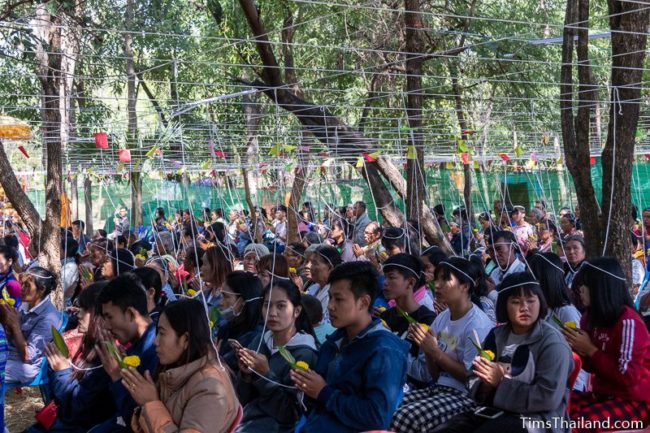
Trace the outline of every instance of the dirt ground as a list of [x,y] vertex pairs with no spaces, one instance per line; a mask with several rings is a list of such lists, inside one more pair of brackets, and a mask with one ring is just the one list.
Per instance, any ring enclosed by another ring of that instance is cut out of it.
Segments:
[[17,394],[15,390],[9,390],[5,397],[5,425],[9,433],[20,433],[27,428],[34,424],[35,420],[34,416],[35,412],[43,407],[43,402],[38,388],[23,388],[21,394]]

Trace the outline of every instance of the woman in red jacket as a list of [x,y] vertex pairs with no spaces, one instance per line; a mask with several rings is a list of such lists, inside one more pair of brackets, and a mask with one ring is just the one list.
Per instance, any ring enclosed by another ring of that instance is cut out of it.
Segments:
[[587,309],[581,320],[580,330],[565,328],[563,332],[573,350],[581,356],[584,369],[592,374],[593,393],[574,392],[571,401],[571,418],[580,423],[576,431],[593,431],[598,425],[588,425],[588,422],[609,420],[613,429],[617,420],[637,420],[646,423],[650,415],[648,407],[650,400],[650,336],[644,322],[635,310],[629,293],[625,276],[619,263],[613,258],[604,257],[584,262],[574,281],[574,285],[579,288],[581,300]]

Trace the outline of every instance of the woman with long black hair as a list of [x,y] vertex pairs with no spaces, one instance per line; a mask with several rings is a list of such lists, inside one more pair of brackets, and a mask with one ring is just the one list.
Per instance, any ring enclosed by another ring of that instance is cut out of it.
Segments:
[[581,300],[586,309],[581,320],[581,329],[563,329],[564,334],[573,351],[580,355],[585,370],[592,374],[592,393],[573,392],[571,402],[571,417],[578,420],[597,421],[607,420],[613,424],[618,420],[634,420],[648,423],[650,415],[648,404],[650,400],[650,336],[644,322],[634,308],[623,270],[616,259],[607,257],[586,260],[572,282],[579,290]]
[[211,432],[220,433],[229,432],[235,422],[240,407],[227,370],[222,367],[212,346],[210,329],[206,310],[203,303],[194,299],[184,299],[167,305],[161,315],[158,324],[155,343],[160,365],[159,371],[154,373],[146,371],[144,377],[134,368],[122,369],[122,382],[140,408],[134,415],[130,426],[134,432],[155,433],[174,432],[197,433]]
[[244,417],[237,431],[239,433],[274,432],[293,432],[302,411],[297,390],[294,386],[289,374],[292,367],[278,350],[285,348],[297,362],[301,361],[308,366],[315,366],[317,358],[317,343],[311,324],[301,304],[301,296],[297,287],[287,280],[275,279],[264,295],[262,316],[266,318],[267,331],[256,339],[246,348],[237,349],[239,368],[237,391],[244,406]]

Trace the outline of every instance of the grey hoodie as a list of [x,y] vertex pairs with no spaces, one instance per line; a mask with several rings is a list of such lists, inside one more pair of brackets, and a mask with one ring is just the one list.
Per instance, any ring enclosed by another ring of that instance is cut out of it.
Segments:
[[[561,419],[568,423],[567,404],[569,395],[568,378],[573,369],[573,361],[572,352],[564,338],[554,327],[544,320],[539,320],[523,341],[519,345],[511,356],[511,377],[505,377],[497,387],[495,391],[487,392],[487,387],[475,376],[470,378],[471,393],[480,404],[490,405],[508,412],[520,414],[526,419],[537,421],[528,425],[528,432],[569,432],[568,424],[562,425]],[[494,351],[498,361],[505,361],[502,356],[511,330],[511,326],[507,324],[492,329],[486,338],[483,345],[484,349]]]
[[[247,377],[240,372],[237,377],[236,390],[241,403],[244,407],[244,416],[240,425],[236,432],[241,433],[276,433],[293,432],[296,423],[302,414],[302,406],[299,400],[299,392],[289,377],[290,366],[273,346],[272,331],[266,331],[259,352],[267,357],[270,370],[265,376],[266,380],[254,374]],[[312,367],[316,366],[317,356],[317,347],[313,335],[302,333],[296,333],[285,346],[297,361],[305,361]],[[260,336],[249,345],[249,349],[256,350],[260,344]],[[282,386],[270,382],[269,380],[282,384]]]

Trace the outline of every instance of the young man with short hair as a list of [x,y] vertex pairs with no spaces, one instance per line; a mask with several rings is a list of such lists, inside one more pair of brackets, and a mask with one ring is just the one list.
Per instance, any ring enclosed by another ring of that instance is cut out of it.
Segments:
[[317,364],[307,371],[293,370],[290,376],[298,388],[315,401],[315,406],[308,416],[301,433],[348,433],[373,430],[384,430],[388,428],[393,414],[400,402],[406,377],[408,344],[394,335],[382,325],[380,320],[372,317],[371,312],[374,300],[380,292],[376,269],[368,262],[348,262],[336,267],[329,276],[330,296],[328,307],[331,324],[339,329],[327,338],[321,349]]
[[104,342],[117,340],[121,346],[128,346],[124,356],[134,355],[140,357],[140,366],[136,369],[142,374],[148,370],[152,375],[158,366],[158,359],[154,345],[156,333],[155,325],[148,315],[146,289],[134,274],[123,274],[114,279],[103,289],[98,298],[104,320],[104,329],[101,343],[95,346],[103,366],[112,381],[111,392],[118,411],[115,416],[92,429],[92,433],[119,432],[129,432],[131,419],[134,411],[138,405],[124,386],[121,379],[121,369],[117,361],[107,348]]

